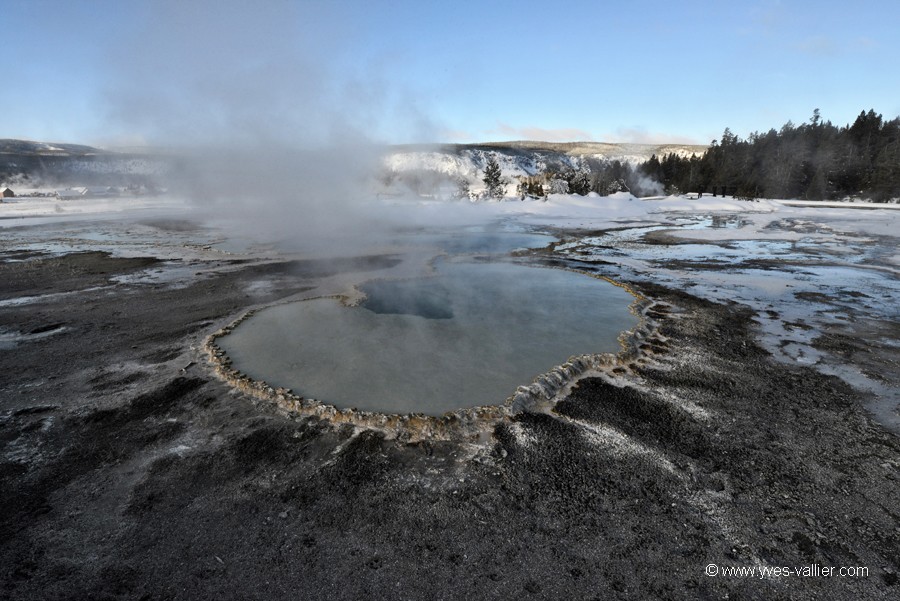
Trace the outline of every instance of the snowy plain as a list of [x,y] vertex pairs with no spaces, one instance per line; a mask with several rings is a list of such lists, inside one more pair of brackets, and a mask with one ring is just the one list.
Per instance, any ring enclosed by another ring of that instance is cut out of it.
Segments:
[[[462,230],[499,226],[553,234],[560,240],[552,252],[617,279],[652,281],[718,302],[743,304],[755,311],[760,343],[779,360],[808,366],[839,377],[872,395],[868,409],[881,422],[900,433],[900,370],[896,367],[900,358],[900,244],[900,205],[875,205],[867,203],[809,203],[771,200],[747,201],[730,198],[691,195],[645,198],[620,193],[610,196],[551,195],[547,200],[451,201],[412,197],[372,198],[355,218],[408,228]],[[209,213],[170,196],[61,201],[53,198],[16,198],[0,203],[0,228],[3,248],[93,249],[134,255],[147,247],[130,243],[149,232],[132,227],[126,235],[91,232],[94,223],[164,217],[205,220]],[[150,243],[162,248],[170,260],[182,253],[194,260],[221,257],[221,252],[280,253],[277,240],[258,240],[229,247],[226,238],[241,240],[224,220],[214,221],[204,241],[162,240],[167,234],[156,233]],[[29,226],[54,229],[59,223],[57,244],[46,244],[30,238]],[[857,340],[858,351],[841,350],[828,341]],[[83,223],[77,236],[65,232],[68,223]]]

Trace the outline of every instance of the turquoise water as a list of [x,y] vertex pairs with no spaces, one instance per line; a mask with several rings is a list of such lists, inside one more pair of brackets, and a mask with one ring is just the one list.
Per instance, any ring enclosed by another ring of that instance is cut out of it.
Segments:
[[295,393],[340,407],[392,413],[418,413],[437,415],[460,408],[501,403],[516,389],[577,354],[619,351],[618,334],[633,327],[637,321],[628,306],[635,300],[628,292],[603,280],[563,270],[525,266],[506,263],[440,262],[433,277],[394,281],[374,281],[361,286],[368,298],[358,306],[348,308],[335,299],[314,299],[263,309],[218,341],[240,371],[274,385],[291,388]]

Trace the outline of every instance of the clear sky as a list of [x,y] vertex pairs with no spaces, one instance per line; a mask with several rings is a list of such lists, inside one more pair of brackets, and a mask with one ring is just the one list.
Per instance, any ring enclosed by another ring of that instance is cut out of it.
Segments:
[[707,143],[729,126],[739,136],[808,119],[817,107],[825,119],[842,126],[870,107],[890,118],[900,115],[900,1],[844,0],[644,0],[594,1],[295,0],[0,0],[0,137],[95,144],[105,146],[232,138],[235,131],[246,137],[317,140],[356,135],[380,142],[463,142],[521,139]]

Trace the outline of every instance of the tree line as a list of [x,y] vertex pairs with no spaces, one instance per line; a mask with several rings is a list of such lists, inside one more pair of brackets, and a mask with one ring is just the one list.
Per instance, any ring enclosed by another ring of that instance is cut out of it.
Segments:
[[808,122],[797,126],[790,121],[778,130],[772,129],[764,133],[753,132],[745,141],[726,128],[720,140],[714,140],[703,156],[681,157],[671,154],[659,158],[655,156],[638,166],[638,171],[648,177],[659,181],[667,193],[690,192],[724,193],[745,198],[799,198],[813,200],[825,200],[855,197],[884,201],[900,197],[900,118],[886,120],[873,110],[862,111],[852,124],[840,128],[822,119],[817,108]]
[[[672,153],[650,159],[634,166],[627,162],[584,158],[579,168],[520,178],[515,192],[522,198],[540,198],[552,193],[586,194],[593,192],[603,196],[624,191],[640,196],[694,192],[736,196],[740,198],[797,198],[813,200],[826,200],[857,197],[875,201],[885,201],[900,198],[900,118],[887,120],[873,110],[862,111],[852,124],[840,128],[822,119],[817,108],[808,122],[797,126],[790,121],[778,130],[772,129],[764,133],[753,132],[745,141],[726,128],[720,140],[714,140],[703,155],[681,156]],[[492,158],[484,174],[487,196],[503,197],[499,168]]]

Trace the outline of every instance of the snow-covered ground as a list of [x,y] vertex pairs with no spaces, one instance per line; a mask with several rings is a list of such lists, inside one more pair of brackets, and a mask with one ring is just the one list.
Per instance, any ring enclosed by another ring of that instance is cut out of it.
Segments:
[[569,229],[608,230],[595,235],[576,235],[556,250],[586,264],[612,263],[615,276],[656,282],[719,302],[743,304],[756,312],[761,344],[779,360],[810,366],[839,377],[872,395],[868,408],[878,420],[900,433],[900,243],[900,213],[896,205],[844,204],[807,206],[775,201],[746,202],[719,198],[667,198],[643,201],[619,197],[605,207],[602,217],[588,211],[589,199],[555,198],[556,211],[548,207],[526,213],[526,221]]
[[[620,279],[653,281],[719,302],[744,304],[755,312],[761,344],[778,359],[815,368],[836,375],[871,394],[870,410],[880,421],[900,432],[900,368],[900,206],[859,203],[818,203],[813,206],[787,201],[742,201],[731,198],[685,196],[638,199],[625,192],[608,197],[553,194],[548,200],[485,202],[423,200],[419,198],[372,198],[368,209],[353,215],[368,222],[377,215],[378,227],[464,228],[499,222],[540,231],[550,231],[563,239],[554,252]],[[5,229],[3,248],[34,247],[27,227],[14,231],[9,228],[69,221],[115,220],[123,216],[164,215],[190,218],[195,215],[188,205],[168,197],[61,200],[49,198],[16,198],[0,203],[0,230]],[[64,248],[129,246],[113,236],[91,236],[82,225],[78,243]],[[224,249],[222,237],[212,231],[191,251]],[[167,257],[174,259],[192,248],[184,239],[170,247]],[[130,236],[144,237],[142,230],[131,228],[124,239],[131,245]]]
[[[103,198],[85,198],[61,199],[51,196],[18,196],[11,198],[5,198],[0,204],[0,228],[20,226],[32,223],[83,218],[90,218],[106,215],[110,216],[133,213],[139,211],[163,211],[178,212],[190,210],[188,206],[183,202],[168,196],[146,196]],[[28,189],[30,193],[52,194],[54,189]]]

